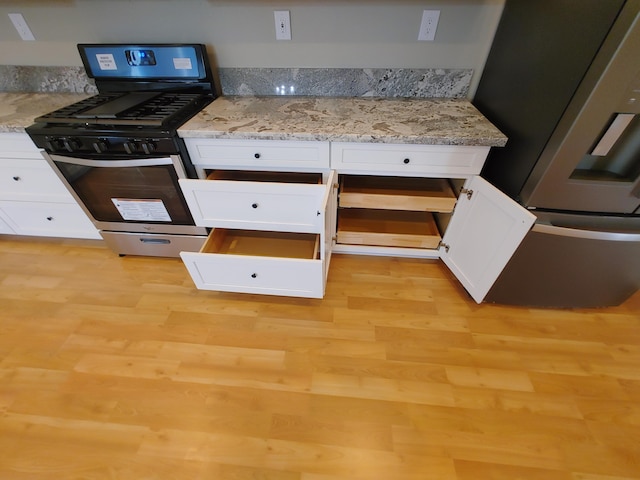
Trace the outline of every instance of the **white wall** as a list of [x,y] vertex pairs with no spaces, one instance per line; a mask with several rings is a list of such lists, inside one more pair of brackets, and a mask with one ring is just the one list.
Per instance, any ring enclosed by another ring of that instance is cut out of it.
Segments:
[[[76,48],[76,43],[137,42],[182,42],[205,43],[212,53],[214,64],[220,67],[317,67],[474,68],[477,80],[484,64],[505,0],[386,0],[340,0],[326,1],[302,0],[207,0],[3,0],[0,4],[0,65],[81,65]],[[423,9],[436,9],[442,11],[435,42],[418,42],[417,35]],[[277,9],[290,10],[293,39],[289,41],[275,41],[273,13]],[[6,14],[22,12],[37,41],[21,41]]]

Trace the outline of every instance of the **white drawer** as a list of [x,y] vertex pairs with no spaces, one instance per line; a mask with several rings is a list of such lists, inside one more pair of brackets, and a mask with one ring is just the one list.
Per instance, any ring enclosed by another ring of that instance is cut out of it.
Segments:
[[23,158],[38,159],[44,160],[39,150],[26,133],[0,133],[0,158],[19,159]]
[[248,168],[268,170],[277,168],[318,169],[328,169],[330,164],[329,157],[329,142],[297,141],[226,140],[222,139],[186,138],[185,142],[192,162],[196,165],[223,168]]
[[0,159],[0,198],[4,199],[27,200],[47,200],[63,202],[74,202],[73,198],[44,159],[37,160],[25,159],[20,160],[12,159],[6,160]]
[[462,176],[479,174],[490,147],[437,145],[391,144],[368,143],[331,143],[331,168],[339,173],[380,173],[399,176]]
[[0,208],[11,227],[16,233],[24,235],[87,238],[101,239],[95,227],[77,204],[63,203],[8,201],[0,201]]
[[300,234],[281,232],[267,232],[236,230],[214,229],[200,252],[181,252],[181,257],[198,289],[208,290],[303,297],[322,298],[324,285],[324,273],[320,236],[316,234]]
[[182,179],[179,182],[195,222],[200,226],[296,232],[321,232],[324,228],[324,210],[327,197],[332,186],[334,175],[330,174],[323,180],[322,174],[310,174],[275,172],[266,172],[216,171],[206,180]]

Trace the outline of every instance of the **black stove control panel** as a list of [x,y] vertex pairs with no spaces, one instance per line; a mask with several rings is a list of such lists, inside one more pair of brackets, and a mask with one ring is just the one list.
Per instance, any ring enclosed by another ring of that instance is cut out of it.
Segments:
[[107,155],[129,155],[154,157],[166,155],[179,154],[179,149],[172,138],[160,138],[156,137],[142,138],[138,137],[134,138],[115,136],[73,135],[69,136],[51,135],[32,135],[32,138],[38,147],[45,149],[48,153],[61,154],[84,154],[88,156]]

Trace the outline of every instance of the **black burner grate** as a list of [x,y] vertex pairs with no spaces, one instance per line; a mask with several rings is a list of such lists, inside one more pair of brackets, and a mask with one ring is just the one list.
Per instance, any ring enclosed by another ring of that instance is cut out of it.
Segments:
[[[114,107],[113,111],[109,110],[109,105],[126,104],[128,94],[112,93],[98,94],[37,118],[35,122],[54,123],[76,123],[102,125],[160,126],[164,126],[180,119],[186,118],[200,110],[203,105],[202,100],[209,97],[200,93],[185,93],[161,92],[151,96],[151,98],[131,106],[121,111]],[[92,111],[100,111],[101,114],[92,115]]]

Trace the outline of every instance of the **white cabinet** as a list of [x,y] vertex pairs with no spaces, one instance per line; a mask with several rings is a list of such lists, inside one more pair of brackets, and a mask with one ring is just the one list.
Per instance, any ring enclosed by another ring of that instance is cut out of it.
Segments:
[[411,145],[393,144],[352,144],[338,143],[332,145],[331,155],[332,167],[338,172],[340,188],[337,216],[337,243],[334,248],[335,252],[383,255],[396,255],[442,259],[476,301],[480,303],[535,220],[535,216],[478,176],[489,149],[484,147]]
[[200,253],[183,252],[181,256],[198,288],[214,290],[322,298],[332,252],[441,258],[477,302],[481,301],[533,223],[536,217],[478,176],[490,147],[444,146],[406,144],[295,142],[190,138],[185,141],[201,178],[179,180],[196,224],[213,228],[209,239]]
[[[209,139],[189,139],[190,153],[201,179],[180,179],[180,185],[197,226],[212,227],[208,240],[199,252],[182,252],[181,256],[196,286],[201,289],[237,292],[319,298],[323,297],[330,260],[335,216],[335,173],[329,170],[328,144],[310,142],[306,145],[290,147],[287,142],[221,142]],[[298,159],[293,152],[298,152],[305,167],[294,167]],[[313,158],[314,168],[309,168],[304,157]],[[270,160],[262,163],[266,154]],[[219,163],[214,151],[220,154]],[[198,153],[191,155],[193,148]]]
[[24,235],[87,238],[101,238],[98,232],[79,206],[46,162],[27,134],[17,133],[1,133],[0,138],[0,233],[14,233]]
[[338,205],[337,239],[336,252],[438,258],[441,238],[453,213],[457,198],[457,192],[465,181],[479,173],[488,152],[489,147],[435,145],[357,143],[331,143],[331,166],[339,175],[340,190]]
[[441,258],[477,303],[481,302],[533,224],[536,217],[481,177],[474,177],[467,183],[465,192],[461,194],[459,201],[448,225],[439,250]]

